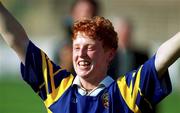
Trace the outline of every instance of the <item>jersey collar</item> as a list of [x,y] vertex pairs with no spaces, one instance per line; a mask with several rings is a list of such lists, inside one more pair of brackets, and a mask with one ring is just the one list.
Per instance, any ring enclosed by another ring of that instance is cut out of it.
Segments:
[[[110,84],[114,81],[110,76],[106,76],[99,84],[100,87],[102,85],[105,86],[106,88],[110,86]],[[72,85],[76,85],[80,87],[81,87],[80,79],[81,78],[77,75],[74,80]]]

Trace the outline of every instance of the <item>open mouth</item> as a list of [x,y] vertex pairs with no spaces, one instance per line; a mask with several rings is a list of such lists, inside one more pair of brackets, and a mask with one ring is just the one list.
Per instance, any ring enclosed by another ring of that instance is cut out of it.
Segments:
[[84,68],[88,68],[91,64],[91,62],[83,60],[78,62],[78,66]]

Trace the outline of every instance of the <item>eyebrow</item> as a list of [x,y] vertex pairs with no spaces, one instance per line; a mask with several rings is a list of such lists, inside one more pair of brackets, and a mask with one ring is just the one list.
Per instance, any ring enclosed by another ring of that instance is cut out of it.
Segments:
[[[96,46],[96,44],[84,44],[87,46]],[[82,44],[80,44],[73,44],[73,46],[78,46]]]

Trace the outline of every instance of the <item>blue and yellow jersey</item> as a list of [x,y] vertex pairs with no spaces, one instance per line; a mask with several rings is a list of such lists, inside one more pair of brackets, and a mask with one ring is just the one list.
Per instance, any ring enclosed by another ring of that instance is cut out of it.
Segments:
[[154,64],[155,56],[150,59],[137,69],[122,76],[113,82],[107,87],[100,92],[97,96],[83,96],[77,92],[77,85],[72,85],[75,76],[53,63],[47,56],[43,51],[38,48],[30,41],[27,50],[25,65],[21,64],[21,71],[23,79],[31,86],[35,93],[39,95],[43,101],[49,113],[53,112],[54,113],[151,113],[153,110],[155,105],[171,92],[171,85],[169,77],[168,72],[159,80],[157,74]]

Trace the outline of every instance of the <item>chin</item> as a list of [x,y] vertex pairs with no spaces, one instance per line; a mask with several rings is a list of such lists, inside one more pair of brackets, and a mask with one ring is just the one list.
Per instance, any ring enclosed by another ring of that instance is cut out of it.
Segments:
[[78,70],[77,75],[83,78],[87,78],[90,74],[90,72],[86,71],[79,71]]

